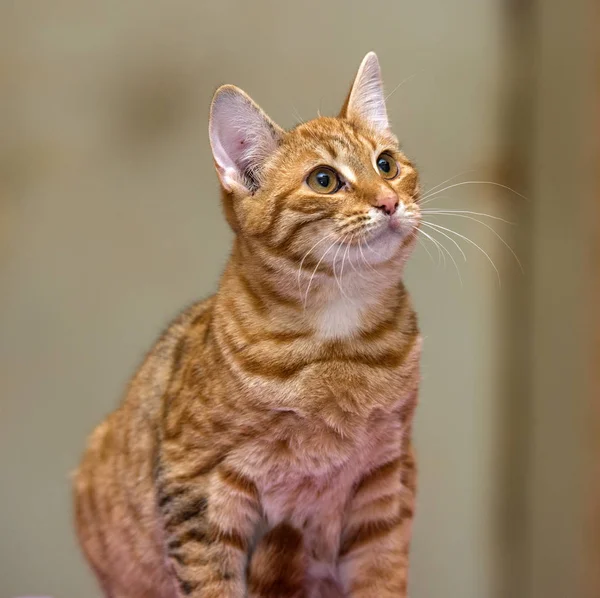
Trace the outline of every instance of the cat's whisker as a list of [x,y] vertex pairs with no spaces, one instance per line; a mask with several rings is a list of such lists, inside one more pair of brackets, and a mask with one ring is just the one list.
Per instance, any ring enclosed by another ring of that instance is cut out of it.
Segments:
[[[466,255],[463,250],[457,242],[457,241],[448,235],[443,232],[439,231],[437,231],[452,242],[457,248],[461,254],[466,263],[467,259]],[[421,222],[425,225],[432,224],[426,221]]]
[[487,252],[484,250],[476,243],[469,238],[453,230],[443,226],[436,224],[423,222],[424,225],[432,227],[435,230],[442,229],[456,235],[471,244],[484,254],[494,269],[496,273],[498,280],[499,287],[501,283],[500,275],[499,271],[494,262]]
[[300,263],[298,271],[298,283],[299,291],[301,291],[301,285],[302,267],[305,260],[308,256],[318,245],[327,240],[335,236],[336,233],[330,232],[314,244],[304,255]]
[[[341,285],[341,281],[336,272],[336,264],[337,258],[341,248],[342,248],[346,239],[348,235],[347,233],[339,242],[338,248],[334,256],[332,268],[333,270],[334,277],[340,290],[341,295],[345,298],[349,300],[349,297],[345,293]],[[342,262],[342,272],[343,270],[343,260]]]
[[465,210],[458,210],[452,209],[448,210],[434,209],[426,209],[421,211],[422,214],[440,215],[459,215],[468,214],[477,216],[486,217],[506,223],[506,224],[515,225],[516,223],[512,222],[500,217],[485,213],[471,211]]
[[[429,240],[433,242],[436,247],[438,251],[438,267],[442,264],[445,269],[447,265],[446,254],[450,255],[452,260],[452,255],[446,247],[441,241],[426,233],[423,229],[419,229],[418,233],[419,232],[426,236]],[[455,269],[457,266],[455,262]]]
[[[353,270],[359,277],[366,281],[370,280],[369,279],[363,275],[353,262],[352,257],[349,252],[348,258],[348,262]],[[349,242],[349,247],[352,242],[356,234],[353,234]],[[360,238],[359,240],[359,247],[360,245]]]
[[310,288],[313,280],[320,265],[326,256],[329,252],[336,244],[336,240],[334,240],[318,261],[312,273],[308,283],[304,301],[304,309],[306,309],[307,305]]
[[433,264],[434,263],[434,259],[433,256],[429,250],[423,240],[418,236],[416,237],[418,242],[423,248],[428,255]]
[[524,270],[523,266],[516,253],[513,249],[499,233],[492,227],[486,223],[474,217],[462,214],[454,213],[450,214],[440,213],[439,215],[443,215],[459,217],[465,218],[474,221],[487,228],[506,246],[511,253],[515,259],[522,273],[524,274]]
[[[460,177],[475,171],[475,169],[469,169],[471,170],[464,171],[445,180],[424,192],[422,197],[423,197],[429,194],[433,191],[440,188],[445,184]],[[414,194],[411,198],[414,199]]]
[[370,253],[371,252],[382,259],[385,259],[385,257],[371,248],[371,247],[368,243],[367,239],[366,238],[364,239],[366,247],[369,249]]
[[362,244],[363,240],[366,244],[366,239],[360,239],[359,242],[359,251],[362,257],[364,264],[371,270],[376,274],[381,277],[383,277],[383,274],[375,269],[370,263],[367,259],[365,255],[362,246]]
[[[441,247],[447,254],[450,258],[453,264],[458,276],[461,287],[463,286],[463,282],[458,265],[453,255],[448,249],[441,241],[437,240],[437,241]],[[425,232],[421,230],[424,234],[426,234]],[[451,237],[450,240],[452,240]],[[439,232],[441,231],[436,231]],[[434,237],[429,237],[432,238]]]
[[[442,253],[436,240],[434,239],[421,229],[419,229],[419,233],[420,232],[433,244],[436,249],[438,253],[437,266],[440,267],[442,263]],[[444,259],[445,261],[445,255],[444,257],[443,255]]]
[[446,261],[445,254],[441,250],[439,241],[434,238],[428,234],[420,228],[417,231],[422,233],[428,239],[433,243],[436,248],[438,252],[438,266],[440,266],[443,260],[444,267],[446,265]]
[[424,199],[425,200],[437,195],[450,189],[466,185],[490,185],[499,187],[507,190],[511,192],[525,200],[528,201],[528,198],[510,187],[506,185],[499,183],[491,181],[464,181],[462,182],[456,183],[445,187],[436,191],[425,194],[421,199],[422,203]]
[[350,244],[354,235],[351,235],[350,239],[346,245],[346,249],[342,257],[342,262],[340,272],[340,280],[343,285],[343,278],[344,264],[350,248]]
[[[368,250],[383,260],[386,260],[385,256],[382,255],[373,249],[372,248],[368,243],[367,239],[365,237],[364,242]],[[386,276],[377,270],[367,261],[367,263],[374,272],[379,276],[383,278]]]
[[[421,208],[427,204],[433,202],[443,199],[450,199],[454,202],[456,198],[448,195],[439,195],[435,194],[434,196],[430,196],[423,202],[421,197],[419,200],[419,204]],[[434,209],[432,210],[438,210],[438,209],[442,210],[444,208],[432,206],[426,210]]]

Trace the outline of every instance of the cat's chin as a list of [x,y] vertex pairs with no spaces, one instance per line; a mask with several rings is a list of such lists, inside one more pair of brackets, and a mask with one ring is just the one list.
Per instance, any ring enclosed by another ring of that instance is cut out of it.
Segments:
[[386,244],[394,247],[401,243],[413,232],[416,227],[412,222],[410,223],[400,220],[390,220],[388,223],[380,227],[375,233],[373,237],[373,242],[379,245]]
[[368,241],[368,246],[363,250],[370,263],[374,265],[388,260],[397,255],[400,248],[411,231],[405,228],[393,228],[388,225],[384,225]]

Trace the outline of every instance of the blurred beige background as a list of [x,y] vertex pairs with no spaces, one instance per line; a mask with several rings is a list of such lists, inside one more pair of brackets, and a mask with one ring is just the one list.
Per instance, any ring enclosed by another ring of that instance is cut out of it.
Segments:
[[535,7],[526,1],[468,0],[417,2],[295,2],[86,0],[0,2],[0,517],[0,598],[30,594],[69,598],[100,596],[73,540],[68,473],[77,463],[86,435],[116,403],[130,374],[162,327],[185,304],[214,290],[232,238],[222,217],[207,137],[207,112],[212,93],[220,83],[234,83],[248,91],[281,126],[338,111],[363,54],[377,50],[389,93],[389,113],[407,152],[420,166],[426,190],[457,174],[456,181],[487,180],[516,187],[529,201],[492,185],[463,185],[428,205],[484,212],[516,222],[516,227],[483,218],[517,251],[526,270],[522,275],[510,253],[492,231],[470,220],[450,217],[435,220],[480,244],[497,266],[502,284],[484,255],[456,236],[468,257],[466,264],[449,240],[437,235],[454,255],[461,272],[462,286],[449,258],[445,269],[419,247],[406,274],[420,314],[425,343],[423,388],[416,432],[421,474],[410,593],[415,598],[568,598],[582,595],[584,494],[587,463],[586,402],[593,392],[586,382],[588,250],[592,235],[591,108],[590,3],[580,0]]

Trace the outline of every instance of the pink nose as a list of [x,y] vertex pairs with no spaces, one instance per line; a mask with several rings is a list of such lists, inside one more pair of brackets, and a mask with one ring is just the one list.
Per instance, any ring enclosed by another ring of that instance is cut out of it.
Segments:
[[389,195],[387,196],[378,198],[376,203],[376,207],[384,212],[390,216],[394,214],[399,204],[397,196],[393,195]]

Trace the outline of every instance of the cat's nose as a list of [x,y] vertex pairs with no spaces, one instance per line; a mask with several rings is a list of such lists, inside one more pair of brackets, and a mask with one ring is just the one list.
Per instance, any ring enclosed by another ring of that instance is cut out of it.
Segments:
[[398,197],[395,195],[387,195],[381,197],[377,199],[375,206],[381,210],[389,216],[393,215],[398,207],[399,203]]

